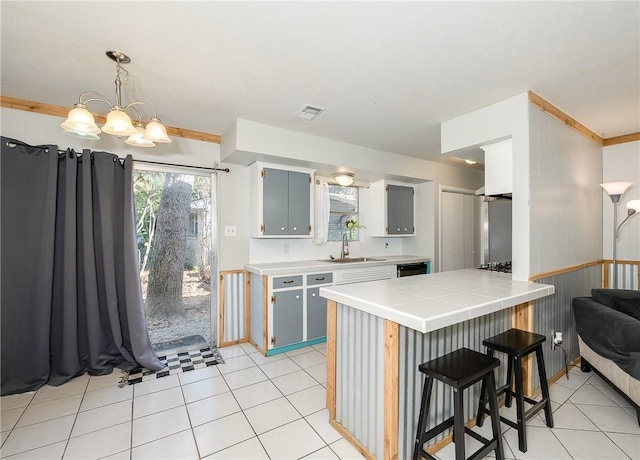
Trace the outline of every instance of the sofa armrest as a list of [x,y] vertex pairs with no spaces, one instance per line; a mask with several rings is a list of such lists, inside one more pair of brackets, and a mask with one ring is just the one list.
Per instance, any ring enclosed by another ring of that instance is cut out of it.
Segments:
[[640,380],[640,321],[626,314],[599,303],[588,297],[573,298],[572,306],[576,322],[577,333],[590,348],[602,356],[615,362],[620,367],[635,378]]

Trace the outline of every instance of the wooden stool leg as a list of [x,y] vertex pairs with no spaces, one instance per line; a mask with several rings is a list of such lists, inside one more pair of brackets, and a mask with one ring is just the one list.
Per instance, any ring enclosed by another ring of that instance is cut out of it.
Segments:
[[493,371],[487,375],[487,379],[483,379],[483,386],[485,381],[488,381],[489,404],[491,416],[491,420],[494,437],[497,441],[497,446],[495,450],[496,460],[504,460],[503,446],[498,405],[497,401],[496,386]]
[[426,429],[426,424],[429,411],[430,400],[433,384],[433,380],[427,376],[424,385],[418,424],[416,435],[413,455],[412,459],[416,460],[421,457],[422,445],[423,444],[422,439]]
[[527,452],[526,436],[524,410],[524,393],[523,388],[522,363],[519,356],[515,357],[513,365],[514,365],[516,392],[515,399],[516,401],[518,434],[519,450],[523,452]]
[[544,408],[546,425],[551,428],[554,426],[553,421],[550,403],[549,393],[543,354],[542,346],[538,346],[536,349],[536,355],[540,381],[541,387],[542,397],[546,400]]
[[[480,428],[483,424],[484,420],[484,416],[486,405],[486,379],[483,379],[482,381],[480,397],[476,419],[476,425]],[[487,355],[493,357],[494,353],[494,349],[488,348],[487,351]]]
[[506,389],[505,405],[508,409],[511,407],[512,395],[512,385],[513,367],[514,357],[510,355],[508,357],[507,376],[506,385]]
[[453,435],[455,446],[455,456],[456,460],[465,460],[465,446],[464,415],[463,392],[462,390],[454,389],[454,430]]

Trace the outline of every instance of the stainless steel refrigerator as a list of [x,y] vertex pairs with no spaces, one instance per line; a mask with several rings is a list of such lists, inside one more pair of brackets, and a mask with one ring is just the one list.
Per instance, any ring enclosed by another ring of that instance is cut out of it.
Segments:
[[512,200],[504,198],[485,197],[482,207],[482,264],[499,263],[503,263],[512,260]]

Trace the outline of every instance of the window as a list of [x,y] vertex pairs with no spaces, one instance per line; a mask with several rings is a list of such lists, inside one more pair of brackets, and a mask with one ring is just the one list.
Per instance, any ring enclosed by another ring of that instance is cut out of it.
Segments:
[[191,212],[189,216],[189,220],[188,224],[187,235],[189,237],[197,237],[198,235],[198,213],[196,212]]
[[[352,219],[356,222],[359,222],[359,191],[357,187],[350,186],[346,187],[337,185],[329,185],[330,205],[329,227],[328,234],[328,241],[341,241],[344,233],[348,231],[345,225],[347,221]],[[350,239],[358,241],[360,228],[355,228],[349,232]]]

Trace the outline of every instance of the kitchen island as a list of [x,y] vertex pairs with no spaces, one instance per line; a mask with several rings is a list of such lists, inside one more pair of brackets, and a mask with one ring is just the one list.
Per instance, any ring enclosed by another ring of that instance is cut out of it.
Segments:
[[[331,423],[368,458],[387,459],[410,459],[418,416],[423,379],[417,369],[419,364],[465,346],[483,353],[482,340],[516,326],[530,331],[531,325],[526,315],[533,301],[555,293],[552,285],[513,281],[508,274],[469,269],[349,285],[320,288],[320,295],[328,299],[327,322],[327,401]],[[428,426],[433,426],[452,414],[451,392],[438,381],[434,386]],[[465,395],[465,415],[467,420],[474,418],[480,388],[472,387]],[[507,365],[499,367],[503,380]]]

